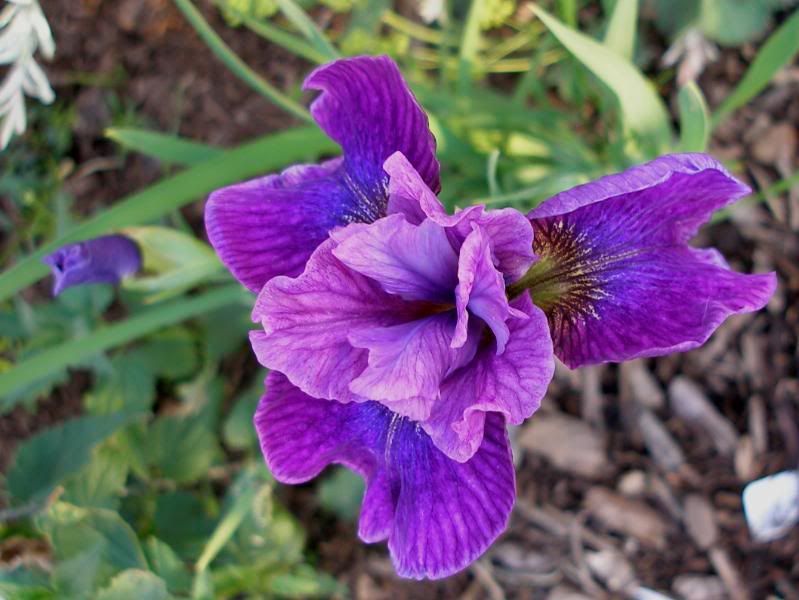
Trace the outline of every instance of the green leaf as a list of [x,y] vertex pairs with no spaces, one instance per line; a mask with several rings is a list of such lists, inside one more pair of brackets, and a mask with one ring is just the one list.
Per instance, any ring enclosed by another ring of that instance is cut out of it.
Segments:
[[197,371],[200,365],[197,342],[193,334],[184,327],[173,327],[158,332],[148,338],[144,344],[135,351],[134,355],[139,356],[149,370],[159,376],[174,380],[187,378]]
[[7,488],[13,498],[20,502],[36,502],[45,498],[68,476],[74,473],[89,463],[92,449],[103,440],[115,432],[132,419],[130,414],[119,414],[83,417],[73,419],[39,433],[25,441],[18,450],[7,476]]
[[208,470],[220,453],[215,434],[201,425],[195,417],[166,416],[158,418],[147,431],[144,449],[148,464],[157,470],[159,475],[183,484],[191,483],[207,475]]
[[170,598],[165,582],[156,575],[147,571],[136,569],[128,569],[113,578],[109,586],[99,591],[94,600],[97,600],[149,600],[166,600]]
[[233,408],[223,426],[223,435],[225,444],[231,448],[241,450],[257,448],[258,441],[253,424],[253,416],[263,392],[263,384],[258,380],[255,385],[237,397],[234,403]]
[[207,508],[196,495],[185,491],[178,491],[164,494],[158,497],[154,518],[154,531],[156,535],[167,543],[182,557],[194,560],[201,551],[207,537],[213,531],[214,521],[210,518]]
[[657,154],[670,145],[672,133],[667,110],[661,99],[651,85],[634,65],[605,46],[585,35],[566,26],[536,5],[532,5],[532,9],[550,31],[568,51],[608,87],[619,102],[623,128],[644,144],[647,155]]
[[747,103],[762,91],[780,69],[791,62],[794,56],[799,50],[799,10],[796,10],[784,23],[781,27],[774,32],[764,44],[747,70],[740,82],[733,91],[721,104],[713,115],[712,120],[713,129],[731,113]]
[[263,137],[239,147],[158,183],[115,204],[34,252],[0,275],[0,301],[12,296],[22,288],[48,274],[48,268],[40,262],[42,258],[65,244],[101,235],[120,228],[153,221],[196,199],[204,196],[217,188],[298,162],[338,151],[338,147],[316,127],[302,127]]
[[607,30],[604,39],[604,45],[629,61],[632,61],[635,46],[637,14],[638,10],[638,0],[617,0],[609,21]]
[[271,592],[281,597],[288,598],[326,598],[342,592],[342,586],[333,578],[329,575],[317,572],[308,566],[302,566],[291,573],[279,574],[272,578],[270,585]]
[[[159,329],[221,307],[242,302],[250,304],[252,300],[238,285],[231,285],[212,290],[196,296],[161,303],[146,309],[127,319],[92,331],[85,337],[69,341],[39,353],[32,357],[16,364],[12,369],[0,374],[0,398],[17,391],[41,379],[49,376],[69,366],[79,365],[88,359],[109,349],[139,338]],[[10,409],[14,405],[0,400],[0,412]]]
[[281,11],[286,17],[310,43],[318,53],[325,57],[325,61],[332,61],[340,58],[340,54],[298,4],[292,0],[276,0]]
[[145,412],[150,409],[155,399],[156,387],[156,379],[149,359],[141,349],[130,352],[120,353],[110,360],[110,371],[100,374],[97,384],[84,398],[84,405],[87,411],[93,414],[109,414],[124,410],[128,412]]
[[710,136],[710,119],[707,106],[703,95],[696,83],[692,81],[680,89],[678,96],[678,103],[680,119],[680,133],[679,152],[705,152]]
[[364,483],[362,478],[348,469],[339,466],[332,473],[324,479],[319,488],[319,501],[322,507],[344,520],[354,521],[357,517],[364,493]]
[[145,554],[153,572],[165,581],[170,592],[178,594],[189,592],[191,586],[191,577],[184,563],[168,544],[151,535],[144,544]]
[[[757,37],[763,33],[769,25],[770,17],[770,9],[763,0],[701,0],[699,26],[707,38],[726,46],[735,46],[740,45]],[[668,9],[674,10],[673,6]]]
[[480,20],[485,10],[486,0],[471,0],[470,6],[463,32],[459,53],[459,64],[458,87],[459,94],[467,96],[471,90],[472,70],[476,62],[481,38]]
[[126,149],[146,155],[167,164],[193,166],[210,159],[219,157],[224,153],[223,149],[175,136],[148,130],[132,128],[112,128],[105,131],[105,135]]
[[129,469],[129,465],[125,452],[111,445],[106,444],[96,449],[89,464],[66,480],[64,487],[65,491],[62,499],[72,504],[88,507],[106,508],[116,510],[119,504],[119,497],[123,492]]
[[[58,571],[54,577],[61,590],[88,590],[107,583],[114,574],[124,569],[146,569],[147,565],[135,534],[128,524],[115,512],[104,509],[78,507],[64,502],[57,502],[46,512],[36,518],[37,527],[46,535],[54,553],[58,566]],[[88,593],[83,595],[77,597],[88,597]]]

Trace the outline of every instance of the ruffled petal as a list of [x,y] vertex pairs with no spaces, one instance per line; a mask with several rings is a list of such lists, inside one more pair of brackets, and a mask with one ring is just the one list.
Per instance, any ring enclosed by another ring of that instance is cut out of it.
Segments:
[[302,165],[289,168],[279,175],[272,175],[225,187],[211,194],[205,208],[205,223],[209,240],[224,264],[239,281],[252,291],[258,292],[269,279],[280,275],[295,276],[300,273],[314,249],[327,238],[329,230],[337,226],[368,219],[369,215],[362,214],[359,199],[347,185],[341,159],[335,159],[319,165]]
[[472,359],[477,347],[476,335],[472,337],[469,343],[457,348],[450,347],[455,324],[455,315],[450,311],[399,325],[362,331],[351,335],[349,339],[353,347],[368,349],[368,366],[349,386],[353,392],[368,399],[380,401],[397,413],[418,421],[428,419],[433,402],[438,398],[440,385],[446,376]]
[[535,259],[533,251],[533,231],[528,220],[520,213],[513,209],[487,211],[481,206],[470,206],[451,215],[447,214],[443,206],[402,153],[396,153],[387,160],[384,167],[389,176],[389,195],[388,214],[400,213],[411,223],[417,224],[428,218],[446,228],[451,243],[457,252],[476,224],[480,226],[490,240],[492,255],[506,282],[515,281],[525,273]]
[[691,249],[686,242],[714,211],[746,193],[748,189],[729,175],[716,161],[704,155],[673,155],[562,193],[530,213],[535,231],[534,249],[541,258],[524,278],[535,302],[547,312],[557,356],[571,367],[600,362],[617,361],[687,350],[702,345],[728,315],[761,309],[775,290],[774,274],[744,275],[729,271],[716,251]]
[[464,463],[453,462],[438,450],[427,435],[413,423],[372,402],[347,405],[309,397],[293,386],[279,373],[271,373],[267,380],[267,391],[254,418],[265,460],[277,480],[287,483],[301,483],[318,475],[329,463],[343,464],[365,478],[366,488],[358,531],[364,541],[373,542],[386,539],[397,573],[401,576],[419,579],[446,577],[464,568],[481,555],[506,527],[515,495],[515,480],[510,449],[501,415],[488,415],[482,443],[471,459]]
[[320,245],[308,261],[305,271],[298,278],[278,277],[268,281],[257,298],[252,318],[263,325],[264,331],[251,332],[251,342],[259,361],[266,367],[285,373],[292,383],[305,392],[319,398],[335,399],[344,402],[355,400],[348,384],[367,367],[367,350],[351,346],[348,337],[361,331],[398,324],[410,320],[407,303],[383,290],[378,283],[348,268],[333,255],[334,240],[330,239]]
[[135,241],[123,235],[114,234],[91,239],[63,246],[41,260],[51,268],[53,275],[53,294],[57,296],[69,287],[92,283],[117,283],[124,277],[135,273],[141,268],[142,258],[140,250]]
[[440,189],[438,161],[435,156],[435,141],[429,129],[427,116],[408,87],[394,61],[385,56],[375,57],[362,56],[336,61],[318,68],[305,80],[304,89],[321,90],[321,94],[311,105],[311,114],[326,133],[343,147],[347,170],[366,199],[380,199],[383,205],[375,208],[375,215],[384,215],[387,177],[383,169],[383,162],[396,151],[402,152],[420,174],[429,187],[437,193]]
[[454,373],[442,386],[440,400],[434,404],[430,418],[421,425],[439,449],[452,459],[459,461],[470,460],[484,439],[484,432],[492,413],[497,413],[510,423],[520,424],[537,410],[554,373],[554,358],[546,318],[543,312],[533,305],[528,296],[522,296],[512,301],[512,308],[527,315],[527,319],[513,319],[508,322],[510,334],[504,353],[498,355],[493,344],[485,344],[468,366]]
[[457,284],[458,258],[451,246],[442,227],[430,220],[425,220],[419,225],[411,225],[400,215],[391,215],[367,227],[360,228],[352,234],[348,228],[342,231],[342,237],[335,236],[339,244],[332,253],[343,263],[352,269],[378,282],[386,292],[400,296],[404,299],[446,304],[452,302],[454,289]]

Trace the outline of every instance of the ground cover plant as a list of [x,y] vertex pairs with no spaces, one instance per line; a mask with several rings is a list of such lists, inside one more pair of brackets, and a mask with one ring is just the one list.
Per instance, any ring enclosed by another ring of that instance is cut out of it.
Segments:
[[[108,23],[93,45],[80,37],[70,12],[36,1],[8,3],[3,41],[28,33],[38,40],[26,50],[3,54],[7,62],[38,70],[29,59],[39,48],[46,59],[49,47],[40,15],[51,18],[57,50],[52,107],[27,106],[27,123],[19,120],[20,94],[46,89],[40,77],[4,99],[4,272],[0,276],[3,509],[0,509],[0,594],[8,597],[789,596],[798,584],[796,531],[768,545],[746,530],[739,492],[753,478],[797,466],[795,256],[797,250],[795,54],[799,45],[799,16],[789,2],[699,4],[669,12],[660,2],[555,2],[530,4],[485,1],[396,5],[384,2],[297,4],[290,0],[195,4],[188,0],[81,4],[84,23]],[[445,459],[424,458],[446,471],[508,456],[469,476],[471,491],[487,471],[508,485],[492,485],[489,497],[499,512],[464,535],[430,518],[419,528],[419,498],[438,486],[389,456],[446,452]],[[412,349],[429,353],[425,374],[396,367],[395,339],[341,320],[342,339],[309,337],[307,326],[333,306],[361,320],[376,303],[405,318],[371,325],[401,327]],[[218,61],[200,76],[150,78],[142,66],[169,60],[174,36],[193,43],[184,64]],[[569,367],[665,354],[699,347],[728,315],[769,308],[724,324],[706,346],[687,354],[621,366],[555,371],[553,353]],[[383,285],[379,300],[348,305],[327,286],[332,268],[352,289]],[[438,364],[428,342],[414,346],[407,332],[444,332],[458,351]],[[416,264],[423,274],[431,257],[441,257],[412,290],[374,265]],[[291,490],[274,480],[296,483],[342,461],[371,480],[364,497],[363,483],[346,470],[327,471],[318,485]],[[326,351],[351,355],[353,364],[369,353],[369,371],[326,370]],[[460,430],[439,399],[476,395]],[[718,208],[698,247],[718,246],[734,267],[686,243]],[[258,361],[272,370],[262,398],[265,371],[253,360],[247,338],[253,304],[263,332],[252,336]],[[126,57],[120,64],[77,67],[119,43]],[[187,101],[193,124],[151,116]],[[500,394],[475,374],[513,369]],[[417,552],[422,538],[436,538],[444,551],[431,560]],[[388,538],[392,564],[384,547],[365,548],[354,541],[360,509],[360,537],[372,541]],[[473,293],[455,290],[463,264],[472,264]],[[248,202],[268,196],[280,213],[257,213]],[[297,427],[279,440],[269,423],[288,419]],[[733,74],[713,74],[713,54],[721,52]],[[662,211],[643,219],[640,202],[656,199]],[[320,162],[251,185],[237,182]],[[595,327],[572,311],[610,316]],[[546,270],[594,252],[590,263]],[[518,384],[519,405],[507,405],[507,387]],[[347,65],[377,65],[365,70],[368,86]],[[350,454],[324,447],[339,435]],[[306,407],[293,422],[280,406]],[[394,573],[441,583],[401,583]],[[622,276],[602,271],[610,255]],[[375,442],[377,422],[391,434]],[[301,95],[301,81],[322,95]]]

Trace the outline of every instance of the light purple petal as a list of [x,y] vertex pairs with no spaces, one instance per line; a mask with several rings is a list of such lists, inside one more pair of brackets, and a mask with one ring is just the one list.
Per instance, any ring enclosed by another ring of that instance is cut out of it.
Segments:
[[503,354],[497,354],[493,344],[484,345],[470,364],[447,379],[442,387],[440,401],[435,403],[430,417],[422,426],[439,449],[453,459],[460,461],[469,460],[484,439],[484,430],[492,413],[498,413],[510,423],[519,424],[537,410],[554,373],[554,361],[546,317],[525,294],[511,302],[514,309],[527,315],[528,319],[514,319],[509,321],[510,336]]
[[378,283],[348,268],[331,253],[337,242],[330,239],[315,250],[303,274],[296,278],[278,277],[267,282],[258,297],[253,313],[253,319],[262,323],[264,331],[251,332],[251,343],[260,363],[269,368],[281,371],[300,389],[316,397],[350,401],[355,400],[348,384],[367,367],[367,351],[350,345],[348,337],[361,331],[410,321],[407,303],[383,291]]
[[405,82],[396,64],[387,56],[373,57],[362,56],[336,61],[318,68],[305,80],[304,89],[318,90],[322,92],[310,107],[312,115],[326,133],[343,147],[346,164],[346,169],[365,198],[381,198],[384,202],[387,179],[383,166],[384,161],[396,151],[402,152],[420,174],[429,187],[436,192],[440,189],[438,161],[435,156],[435,141],[429,129],[427,117]]
[[426,434],[412,422],[393,414],[378,403],[344,404],[311,398],[295,388],[279,373],[271,373],[267,380],[267,390],[255,416],[255,424],[265,459],[276,479],[285,483],[300,483],[315,477],[330,463],[342,464],[365,477],[366,487],[359,528],[360,537],[369,543],[386,539],[397,572],[400,576],[419,579],[446,577],[464,568],[481,555],[505,528],[515,496],[515,480],[510,449],[501,415],[489,415],[485,421],[485,433],[479,448],[466,463],[454,462],[438,451]]
[[391,156],[385,163],[385,169],[389,176],[389,196],[388,213],[402,213],[410,223],[417,224],[428,218],[448,229],[448,238],[457,251],[471,232],[474,224],[478,224],[486,233],[490,241],[492,253],[498,268],[507,282],[515,281],[527,271],[535,258],[533,251],[533,232],[528,220],[520,213],[513,209],[487,211],[481,206],[470,206],[451,215],[447,214],[440,202],[405,157],[398,153]]
[[692,249],[685,243],[714,211],[746,193],[748,189],[729,175],[716,161],[704,155],[673,155],[565,192],[544,203],[531,213],[535,234],[534,248],[541,258],[527,277],[533,300],[547,312],[557,355],[570,367],[599,362],[617,361],[687,350],[702,345],[728,315],[762,309],[775,289],[774,274],[744,275],[729,271],[717,251]]
[[222,261],[235,277],[251,291],[258,292],[269,279],[281,275],[295,276],[300,273],[313,250],[326,239],[331,228],[352,222],[373,220],[374,216],[364,212],[359,200],[347,185],[341,159],[335,159],[319,165],[301,165],[289,168],[279,175],[272,175],[225,187],[211,194],[205,208],[205,222],[209,240]]
[[470,361],[476,351],[477,339],[473,335],[469,343],[455,349],[450,346],[456,321],[453,310],[399,325],[360,331],[349,336],[352,346],[369,350],[368,366],[349,386],[355,394],[384,403],[395,412],[418,421],[428,419],[433,402],[438,398],[440,385],[446,376],[456,369]]
[[92,283],[117,283],[124,277],[135,273],[141,268],[142,258],[139,248],[135,241],[123,235],[107,235],[63,246],[41,260],[51,268],[53,275],[53,294],[57,296],[69,287]]
[[459,258],[458,273],[459,282],[456,291],[456,302],[458,319],[454,338],[452,342],[454,348],[462,345],[467,339],[469,313],[479,317],[491,328],[496,340],[496,352],[500,354],[504,351],[510,333],[506,321],[510,318],[527,318],[526,314],[511,309],[506,295],[504,278],[493,263],[489,238],[478,225],[473,225],[473,230],[462,244]]
[[384,290],[408,300],[417,300],[435,303],[451,303],[457,282],[458,258],[451,246],[442,227],[430,220],[425,220],[419,226],[408,223],[403,215],[391,215],[353,233],[349,232],[347,228],[342,232],[346,238],[336,237],[339,244],[333,251],[335,257],[352,269],[380,283]]

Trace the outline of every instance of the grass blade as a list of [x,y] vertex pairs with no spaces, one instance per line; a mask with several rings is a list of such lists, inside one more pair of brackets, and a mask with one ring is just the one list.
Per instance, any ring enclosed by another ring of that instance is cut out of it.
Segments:
[[604,44],[619,55],[632,62],[635,43],[638,6],[638,0],[617,0],[610,19],[604,39]]
[[340,53],[336,49],[317,27],[316,25],[303,10],[294,0],[276,0],[281,11],[285,16],[320,54],[325,57],[325,62],[335,60],[340,57]]
[[220,187],[323,154],[335,153],[338,147],[318,129],[303,127],[267,136],[239,147],[158,183],[121,201],[27,256],[0,276],[0,301],[7,299],[21,289],[47,274],[48,270],[41,262],[42,258],[62,245],[103,234],[122,227],[150,222]]
[[225,151],[222,149],[179,137],[148,130],[131,128],[112,128],[105,131],[106,136],[128,150],[134,151],[156,159],[164,163],[186,166],[193,166],[221,155]]
[[[5,398],[40,379],[48,376],[70,366],[78,365],[95,355],[168,326],[231,304],[251,304],[253,298],[239,286],[230,284],[192,297],[184,297],[148,308],[127,319],[93,331],[83,338],[67,341],[24,360],[0,375],[0,398]],[[0,412],[10,407],[0,404]]]
[[210,26],[196,7],[188,0],[173,0],[201,38],[209,47],[214,54],[225,64],[232,73],[241,79],[256,91],[278,106],[302,120],[313,123],[313,121],[308,111],[302,106],[278,90],[254,71],[237,55],[233,52]]
[[712,117],[712,127],[714,128],[732,112],[745,104],[759,93],[782,67],[790,63],[793,57],[799,50],[799,10],[797,10],[783,25],[772,34],[759,51],[751,65],[736,88],[721,104]]
[[663,102],[651,85],[634,65],[602,44],[583,34],[566,26],[535,4],[532,9],[550,31],[570,53],[606,85],[615,96],[620,105],[623,129],[642,141],[647,142],[648,154],[658,154],[670,145],[672,134],[668,113]]
[[680,89],[678,96],[678,103],[680,119],[680,134],[679,151],[684,152],[705,152],[709,140],[711,131],[708,110],[703,94],[696,83],[692,81]]
[[298,37],[267,21],[262,21],[240,12],[228,6],[227,10],[229,10],[250,30],[260,36],[286,49],[295,54],[304,58],[313,63],[322,64],[328,61],[329,57]]
[[486,0],[472,0],[463,34],[459,51],[459,72],[458,87],[460,94],[465,95],[469,93],[471,87],[472,69],[476,61],[481,37],[480,32],[480,20],[485,8]]

